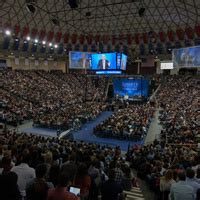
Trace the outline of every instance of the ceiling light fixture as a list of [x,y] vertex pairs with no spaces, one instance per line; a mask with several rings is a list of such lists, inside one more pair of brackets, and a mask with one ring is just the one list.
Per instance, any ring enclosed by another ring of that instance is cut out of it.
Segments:
[[11,35],[11,31],[10,30],[6,30],[5,33],[8,37],[9,36]]

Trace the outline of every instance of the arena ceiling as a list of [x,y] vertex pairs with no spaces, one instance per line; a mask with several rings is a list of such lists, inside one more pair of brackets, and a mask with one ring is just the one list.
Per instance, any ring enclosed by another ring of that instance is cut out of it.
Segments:
[[[77,8],[71,8],[69,2],[75,2],[72,0],[0,0],[0,19],[2,24],[8,23],[12,25],[18,24],[22,27],[27,25],[31,28],[41,29],[73,33],[90,34],[88,33],[97,34],[105,34],[136,33],[140,32],[173,30],[177,28],[193,27],[200,22],[200,0],[77,0]],[[31,8],[27,9],[27,5],[31,5]]]

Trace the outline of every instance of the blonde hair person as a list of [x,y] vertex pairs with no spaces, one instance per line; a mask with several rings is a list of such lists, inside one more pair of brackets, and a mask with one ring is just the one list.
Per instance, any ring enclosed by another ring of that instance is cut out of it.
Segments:
[[175,181],[173,178],[173,170],[170,169],[166,171],[165,176],[161,177],[160,180],[160,189],[162,196],[162,200],[168,200],[169,192],[170,194],[170,189],[172,184],[176,182]]
[[50,165],[51,165],[53,161],[53,157],[52,152],[48,151],[48,152],[44,154],[44,159],[45,163],[49,164]]

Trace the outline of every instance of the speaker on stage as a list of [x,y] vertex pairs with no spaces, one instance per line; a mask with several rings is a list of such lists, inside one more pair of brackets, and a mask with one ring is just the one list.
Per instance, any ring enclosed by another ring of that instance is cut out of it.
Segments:
[[114,91],[113,84],[110,84],[108,90],[108,98],[113,98],[114,96]]

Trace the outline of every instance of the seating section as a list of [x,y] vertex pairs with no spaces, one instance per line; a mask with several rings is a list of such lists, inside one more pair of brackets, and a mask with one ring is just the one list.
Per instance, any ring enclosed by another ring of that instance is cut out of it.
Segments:
[[98,136],[99,137],[112,138],[116,138],[122,140],[139,140],[144,139],[145,135],[146,136],[151,119],[155,110],[155,108],[148,103],[141,105],[129,105],[125,108],[123,108],[116,112],[109,118],[102,123],[97,126],[94,130],[94,134]]
[[[18,133],[14,131],[7,131],[2,133],[0,139],[0,150],[2,153],[2,176],[0,173],[0,187],[4,177],[15,172],[19,178],[17,183],[19,186],[19,194],[23,196],[23,197],[27,195],[27,200],[36,194],[43,194],[45,197],[45,191],[43,191],[41,185],[41,172],[43,175],[43,182],[46,181],[51,184],[48,195],[51,195],[51,187],[60,188],[59,182],[59,178],[61,175],[67,177],[62,184],[69,184],[69,180],[76,187],[81,187],[81,197],[87,197],[92,200],[109,195],[106,190],[111,187],[116,187],[116,197],[124,191],[124,195],[127,199],[144,198],[140,189],[133,187],[133,179],[136,180],[133,176],[128,162],[124,161],[124,157],[119,147],[114,148],[81,142],[72,141],[55,138],[49,138],[30,134]],[[37,190],[33,193],[29,193],[31,182],[41,189],[41,190]],[[10,192],[9,194],[5,192],[1,193],[1,197],[6,197],[14,191],[9,188]],[[23,174],[29,174],[29,179]],[[14,188],[16,182],[11,184]],[[66,191],[59,189],[59,192]],[[20,184],[22,180],[24,184]],[[34,180],[35,174],[36,172],[36,177]]]
[[[28,119],[33,118],[34,124],[47,127],[57,127],[65,129],[73,126],[73,122],[76,118],[80,123],[97,116],[104,109],[104,105],[99,101],[99,99],[103,100],[105,88],[106,87],[104,78],[99,79],[98,84],[95,85],[92,77],[87,77],[83,75],[71,74],[64,74],[61,72],[55,72],[49,73],[42,71],[18,71],[2,70],[1,73],[1,120],[5,120],[10,124],[16,124]],[[90,103],[85,103],[85,100],[90,101]]]
[[[193,180],[199,189],[200,187],[198,180],[199,178],[198,171],[200,162],[200,158],[197,147],[196,137],[199,133],[199,98],[200,90],[199,79],[198,77],[184,76],[168,76],[163,78],[161,85],[156,97],[160,108],[160,122],[163,128],[161,132],[160,139],[159,141],[155,140],[154,143],[143,147],[135,146],[128,152],[128,156],[133,168],[137,169],[138,176],[146,181],[150,189],[156,193],[157,198],[161,198],[163,194],[169,195],[170,187],[166,190],[162,190],[162,183],[165,178],[170,182],[168,186],[174,182],[178,181],[178,174],[182,172],[187,174],[187,170],[191,170],[194,175]],[[189,184],[187,181],[193,181],[189,174],[185,182]]]
[[199,96],[200,92],[199,77],[195,78],[188,76],[182,76],[178,77],[168,77],[163,80],[163,84],[161,86],[160,91],[158,95],[158,100],[162,109],[160,119],[164,130],[162,132],[162,140],[168,143],[189,144],[194,144],[195,140],[195,136],[198,134],[198,130],[199,112],[198,114],[199,106]]
[[[180,180],[180,172],[187,177],[185,181],[186,185],[193,181],[199,190],[200,188],[200,157],[198,152],[196,139],[199,134],[199,110],[200,90],[199,77],[185,76],[167,76],[161,78],[161,84],[156,95],[156,101],[160,111],[159,118],[162,129],[159,141],[155,140],[153,144],[142,146],[137,145],[130,147],[126,155],[122,154],[119,147],[114,148],[81,142],[72,141],[55,138],[49,138],[7,130],[2,133],[0,139],[0,155],[2,159],[2,169],[6,175],[10,171],[15,171],[17,166],[23,164],[22,161],[28,165],[30,171],[34,172],[38,172],[38,166],[42,163],[46,165],[48,169],[44,180],[52,183],[54,187],[59,187],[59,176],[64,172],[68,175],[68,179],[78,187],[82,187],[81,183],[87,180],[87,187],[81,190],[81,196],[86,196],[90,199],[96,199],[105,195],[110,195],[104,187],[116,186],[116,196],[122,193],[125,200],[140,200],[144,199],[143,192],[138,188],[134,188],[133,179],[131,172],[131,167],[136,169],[139,178],[144,179],[157,198],[167,197],[174,192],[169,189]],[[97,80],[83,75],[71,74],[64,74],[60,72],[49,73],[41,71],[6,71],[1,71],[0,105],[1,111],[0,116],[2,122],[6,122],[10,124],[22,123],[25,119],[33,119],[35,126],[39,125],[49,127],[65,127],[76,126],[96,117],[107,107],[108,103],[102,100],[105,95],[106,85],[107,80],[104,78]],[[150,121],[153,116],[155,109],[150,103],[138,105],[130,105],[117,111],[108,119],[94,129],[94,133],[100,137],[113,137],[119,139],[131,139],[138,135],[141,138],[145,136]],[[20,195],[28,194],[28,190],[20,186],[19,189]],[[168,187],[167,189],[163,189],[166,179]],[[198,189],[191,190],[198,196]]]

